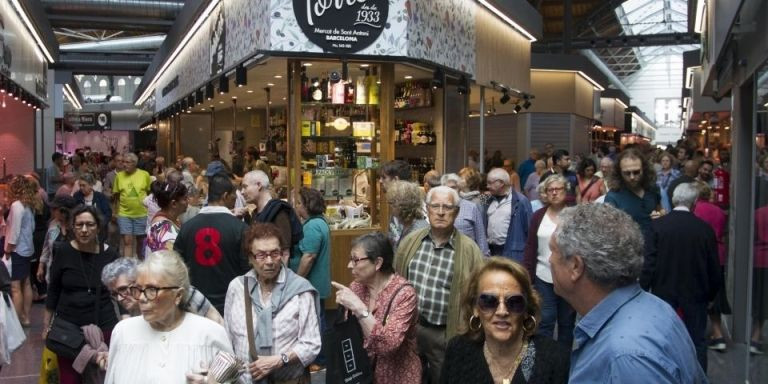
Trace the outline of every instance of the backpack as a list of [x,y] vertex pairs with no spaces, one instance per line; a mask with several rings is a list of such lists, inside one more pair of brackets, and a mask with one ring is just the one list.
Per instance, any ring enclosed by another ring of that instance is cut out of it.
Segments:
[[277,199],[271,199],[263,211],[254,217],[254,222],[272,223],[277,215],[284,210],[288,213],[291,227],[291,245],[297,244],[303,237],[303,227],[292,206],[283,200]]

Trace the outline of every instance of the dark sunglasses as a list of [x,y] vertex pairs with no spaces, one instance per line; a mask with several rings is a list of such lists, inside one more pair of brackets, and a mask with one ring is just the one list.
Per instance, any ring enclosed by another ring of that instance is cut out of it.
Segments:
[[[526,306],[526,298],[522,295],[517,294],[506,296],[504,299],[505,306],[508,312],[516,314],[521,314],[525,312]],[[500,303],[499,295],[487,294],[484,293],[479,295],[476,301],[477,307],[482,311],[487,312],[496,311]]]

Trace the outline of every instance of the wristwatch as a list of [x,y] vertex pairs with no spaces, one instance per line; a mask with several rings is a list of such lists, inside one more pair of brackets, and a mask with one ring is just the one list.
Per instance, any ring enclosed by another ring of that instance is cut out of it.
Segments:
[[283,353],[281,353],[280,356],[283,363],[283,365],[287,365],[289,362],[289,358],[287,354]]
[[360,319],[367,318],[369,315],[370,317],[370,312],[367,310],[366,310],[362,312],[359,317]]

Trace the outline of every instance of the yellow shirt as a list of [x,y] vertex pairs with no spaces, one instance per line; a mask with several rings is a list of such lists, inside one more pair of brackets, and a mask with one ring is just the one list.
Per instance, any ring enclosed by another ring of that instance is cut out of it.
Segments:
[[144,198],[146,197],[150,189],[151,180],[148,172],[137,168],[135,172],[129,175],[122,171],[117,173],[114,181],[112,190],[113,194],[119,194],[119,202],[118,217],[139,218],[147,216],[147,210],[143,203]]

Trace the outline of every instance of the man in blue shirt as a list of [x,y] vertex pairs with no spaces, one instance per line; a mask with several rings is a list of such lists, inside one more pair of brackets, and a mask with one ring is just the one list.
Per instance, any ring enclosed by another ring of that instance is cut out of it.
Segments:
[[707,378],[697,360],[694,346],[685,327],[670,305],[653,295],[642,290],[637,282],[643,263],[643,237],[637,224],[625,213],[607,204],[587,204],[565,209],[560,216],[560,222],[550,241],[551,254],[550,259],[555,292],[569,302],[582,318],[575,327],[569,383],[708,383]]

